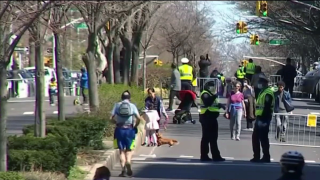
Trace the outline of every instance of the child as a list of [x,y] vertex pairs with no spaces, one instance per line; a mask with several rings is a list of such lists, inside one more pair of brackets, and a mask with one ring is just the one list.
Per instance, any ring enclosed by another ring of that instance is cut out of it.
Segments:
[[54,103],[54,96],[56,95],[57,91],[57,84],[55,78],[52,78],[50,83],[49,86],[49,95],[50,105],[52,106],[56,105]]
[[109,180],[111,175],[110,171],[106,166],[102,166],[98,168],[97,167],[93,180]]
[[[144,118],[146,122],[145,125],[146,134],[145,141],[142,145],[145,146],[157,146],[157,141],[156,132],[159,128],[159,123],[157,122],[160,118],[157,111],[155,110],[150,110],[145,113]],[[152,138],[152,142],[151,140]]]

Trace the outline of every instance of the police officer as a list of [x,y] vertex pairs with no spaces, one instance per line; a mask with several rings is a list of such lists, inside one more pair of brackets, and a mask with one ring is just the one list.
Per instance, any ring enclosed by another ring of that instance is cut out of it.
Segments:
[[244,69],[246,74],[247,75],[245,75],[247,79],[251,82],[252,81],[252,77],[255,72],[255,64],[254,64],[252,59],[249,59],[249,62]]
[[[218,138],[218,123],[217,119],[220,113],[220,108],[226,109],[225,107],[219,103],[219,99],[217,93],[217,88],[216,84],[217,84],[216,80],[209,80],[204,83],[204,89],[201,94],[201,104],[199,117],[202,128],[201,150],[201,156],[200,161],[225,161],[225,159],[221,157],[217,142]],[[209,151],[209,143],[212,156],[212,160],[208,155]]]
[[182,65],[178,67],[180,74],[181,86],[181,90],[192,90],[192,82],[194,78],[196,78],[194,69],[193,68],[189,63],[189,59],[185,58],[182,58],[181,61]]
[[[258,88],[262,89],[257,98],[256,105],[256,110],[255,114],[256,116],[256,120],[254,130],[252,136],[253,155],[253,159],[249,160],[252,162],[261,162],[265,163],[270,162],[270,154],[269,150],[270,146],[268,137],[270,121],[271,121],[275,102],[274,93],[270,87],[268,87],[268,83],[269,81],[267,77],[263,74],[260,74],[259,77]],[[260,159],[260,144],[261,144],[263,155],[262,159]]]
[[243,64],[240,64],[239,67],[236,72],[236,77],[239,82],[241,82],[243,88],[243,82],[245,78],[246,72],[245,74]]

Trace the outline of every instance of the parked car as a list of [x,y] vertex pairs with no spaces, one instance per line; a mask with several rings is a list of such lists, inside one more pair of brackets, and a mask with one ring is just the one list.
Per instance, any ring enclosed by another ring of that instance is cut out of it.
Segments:
[[19,70],[18,73],[18,80],[16,77],[14,80],[13,76],[13,72],[12,71],[8,71],[7,74],[8,83],[7,85],[8,97],[14,97],[16,96],[15,91],[13,91],[15,81],[16,82],[18,82],[18,91],[19,97],[26,97],[34,95],[35,90],[35,86],[34,79],[30,73],[28,71],[24,70]]
[[303,93],[310,94],[314,97],[316,101],[318,101],[320,93],[318,92],[320,88],[320,70],[318,69],[310,71],[303,77],[302,77],[301,81],[299,84],[299,90]]

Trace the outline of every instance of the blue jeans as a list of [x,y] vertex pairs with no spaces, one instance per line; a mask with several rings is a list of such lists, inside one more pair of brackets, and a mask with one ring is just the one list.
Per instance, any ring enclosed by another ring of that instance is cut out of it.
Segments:
[[[232,109],[231,113],[230,114],[230,128],[231,138],[240,138],[241,126],[241,122],[243,114],[243,110],[241,109]],[[235,129],[234,127],[235,125]]]

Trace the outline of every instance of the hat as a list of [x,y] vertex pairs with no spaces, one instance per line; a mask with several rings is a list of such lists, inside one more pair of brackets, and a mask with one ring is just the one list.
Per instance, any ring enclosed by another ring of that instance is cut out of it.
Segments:
[[181,61],[181,63],[189,63],[189,59],[187,58],[182,58]]
[[269,82],[269,80],[264,74],[260,74],[259,77],[259,79],[265,80],[265,81]]

